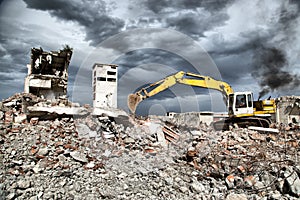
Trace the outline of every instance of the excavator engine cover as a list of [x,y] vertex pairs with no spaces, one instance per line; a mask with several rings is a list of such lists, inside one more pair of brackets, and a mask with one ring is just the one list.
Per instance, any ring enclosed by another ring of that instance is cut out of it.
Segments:
[[142,97],[140,95],[136,94],[131,94],[129,95],[128,96],[128,106],[131,112],[134,113],[135,113],[137,106],[142,100]]

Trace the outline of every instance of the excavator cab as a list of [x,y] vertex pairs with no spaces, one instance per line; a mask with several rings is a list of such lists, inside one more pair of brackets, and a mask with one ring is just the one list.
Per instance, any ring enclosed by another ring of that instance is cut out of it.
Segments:
[[253,110],[254,112],[253,105],[253,96],[252,92],[236,92],[234,93],[229,95],[228,102],[229,115],[231,116],[238,117],[250,116],[253,115]]

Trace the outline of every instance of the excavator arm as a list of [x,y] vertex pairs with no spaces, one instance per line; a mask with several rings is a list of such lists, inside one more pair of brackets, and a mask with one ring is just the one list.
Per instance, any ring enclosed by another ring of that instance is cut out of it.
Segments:
[[229,94],[233,94],[234,92],[230,85],[225,82],[216,80],[208,76],[204,76],[197,74],[186,72],[181,71],[177,73],[169,76],[157,82],[150,84],[147,86],[141,89],[134,94],[130,94],[128,97],[128,106],[132,113],[135,113],[136,108],[139,103],[143,100],[147,98],[155,95],[160,92],[161,92],[178,83],[193,86],[211,89],[217,90],[221,92],[226,99],[228,98]]

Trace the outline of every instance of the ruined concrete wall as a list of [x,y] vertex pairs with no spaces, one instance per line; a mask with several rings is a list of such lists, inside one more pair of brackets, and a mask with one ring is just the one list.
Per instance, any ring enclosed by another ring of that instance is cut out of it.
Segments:
[[276,101],[276,122],[279,123],[287,124],[292,123],[299,123],[300,119],[300,114],[299,110],[300,104],[300,96],[282,96],[284,97],[277,98]]
[[40,97],[43,97],[47,99],[56,99],[59,97],[67,94],[68,72],[68,68],[72,54],[72,50],[70,47],[66,46],[63,50],[47,52],[42,49],[32,48],[31,51],[31,62],[27,65],[28,69],[28,74],[25,79],[24,90],[25,93],[31,93]]
[[93,84],[92,82],[93,88],[93,107],[96,108],[117,108],[117,86],[118,82],[117,77],[118,77],[117,70],[117,65],[106,64],[102,64],[96,63],[93,67]]
[[173,118],[170,120],[174,123],[179,125],[182,124],[186,124],[191,127],[198,127],[202,124],[200,123],[206,123],[204,124],[210,125],[211,122],[213,122],[213,113],[211,112],[190,112],[186,113],[179,113],[173,114]]

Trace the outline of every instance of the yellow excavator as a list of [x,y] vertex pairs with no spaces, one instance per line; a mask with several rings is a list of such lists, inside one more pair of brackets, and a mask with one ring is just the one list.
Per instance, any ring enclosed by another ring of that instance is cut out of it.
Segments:
[[213,79],[212,77],[181,71],[166,77],[165,78],[149,85],[128,96],[128,106],[131,112],[134,114],[139,103],[145,99],[153,96],[161,92],[178,83],[187,85],[216,90],[220,91],[223,95],[228,111],[228,118],[214,122],[213,125],[216,130],[228,130],[230,125],[236,124],[240,127],[256,126],[268,128],[271,122],[271,118],[274,117],[275,112],[276,108],[274,99],[263,100],[253,101],[253,93],[249,91],[245,92],[235,92],[229,84],[225,82]]

